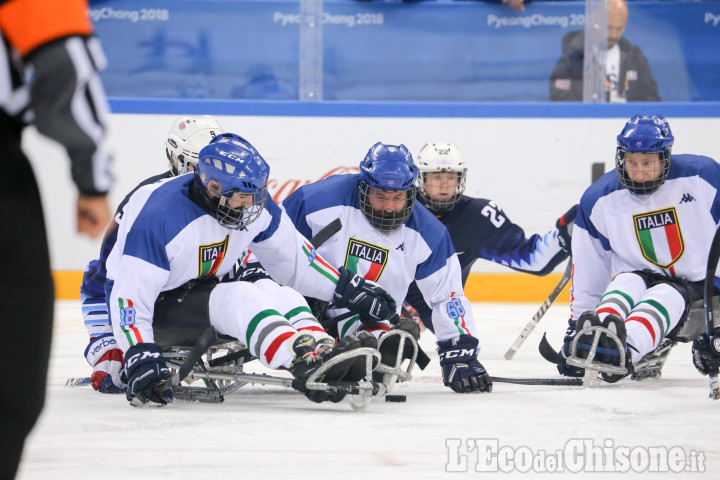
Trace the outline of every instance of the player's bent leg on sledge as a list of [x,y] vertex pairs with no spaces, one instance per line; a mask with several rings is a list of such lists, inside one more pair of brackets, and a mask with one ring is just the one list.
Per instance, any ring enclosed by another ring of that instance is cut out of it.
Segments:
[[255,282],[255,284],[271,297],[276,304],[276,308],[288,321],[296,330],[310,333],[318,343],[334,345],[334,341],[325,331],[313,314],[305,298],[297,291],[289,287],[280,285],[270,279],[262,279]]
[[682,294],[670,284],[658,284],[647,290],[640,301],[632,310],[625,321],[628,349],[633,363],[638,363],[643,357],[657,348],[664,337],[677,326],[686,311],[686,300]]
[[[284,368],[291,372],[299,382],[293,382],[293,387],[305,394],[311,401],[320,402],[330,399],[338,402],[345,395],[329,395],[325,392],[305,388],[305,382],[327,361],[340,354],[361,347],[360,342],[353,336],[349,336],[333,347],[334,341],[323,331],[298,331],[276,308],[277,302],[256,284],[243,282],[216,285],[210,296],[209,307],[210,322],[219,333],[234,337],[244,342],[252,354],[258,358],[262,364],[270,368]],[[347,361],[342,361],[325,371],[318,382],[343,381],[356,360],[351,359]]]

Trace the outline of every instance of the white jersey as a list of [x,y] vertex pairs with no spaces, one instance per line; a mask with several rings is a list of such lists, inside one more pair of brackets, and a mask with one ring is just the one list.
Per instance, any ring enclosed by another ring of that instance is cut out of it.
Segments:
[[215,218],[189,198],[189,188],[193,181],[193,173],[184,175],[140,188],[130,199],[124,209],[123,220],[120,224],[117,242],[107,261],[107,278],[106,288],[115,337],[124,351],[134,344],[154,341],[152,325],[155,301],[161,292],[175,289],[191,280],[212,277],[221,277],[231,271],[236,261],[251,249],[274,278],[306,295],[328,300],[332,297],[339,273],[320,257],[273,200],[269,197],[259,218],[245,228],[234,230],[221,226]]
[[[711,158],[692,155],[673,155],[667,179],[656,192],[648,195],[632,195],[620,182],[615,171],[607,173],[586,190],[581,199],[572,238],[573,284],[571,295],[573,319],[577,319],[583,312],[595,308],[613,275],[626,271],[647,270],[664,274],[670,278],[680,278],[695,282],[704,281],[710,245],[720,220],[720,165]],[[720,282],[716,274],[715,287],[720,286]]]
[[[447,229],[420,203],[416,202],[411,217],[400,227],[389,232],[382,232],[372,226],[360,207],[358,187],[360,174],[334,176],[299,188],[282,203],[283,208],[301,233],[309,238],[338,217],[342,223],[342,229],[317,249],[332,265],[343,266],[357,274],[380,285],[400,304],[405,297],[412,282],[416,281],[425,301],[433,310],[433,322],[438,340],[445,340],[465,334],[476,335],[470,304],[464,296],[460,265]],[[350,323],[344,323],[344,329],[339,325],[340,337],[349,332]],[[343,312],[331,309],[326,315],[333,317]]]

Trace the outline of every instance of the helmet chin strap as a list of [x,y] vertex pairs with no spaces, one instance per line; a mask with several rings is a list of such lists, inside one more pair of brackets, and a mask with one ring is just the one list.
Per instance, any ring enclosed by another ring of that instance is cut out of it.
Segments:
[[195,203],[209,213],[214,214],[219,199],[215,197],[211,197],[207,192],[198,175],[195,173],[193,181],[189,189],[189,198]]

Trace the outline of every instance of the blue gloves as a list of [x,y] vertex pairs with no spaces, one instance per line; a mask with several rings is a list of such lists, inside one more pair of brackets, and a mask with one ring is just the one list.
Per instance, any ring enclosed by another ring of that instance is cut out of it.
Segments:
[[568,253],[571,253],[571,227],[575,220],[577,214],[578,206],[577,203],[566,212],[557,220],[555,225],[558,230],[558,239],[562,250]]
[[384,289],[377,285],[367,282],[363,278],[340,266],[339,270],[340,276],[332,299],[337,308],[346,308],[359,315],[362,323],[371,323],[385,321],[397,312],[396,302]]
[[[576,327],[577,321],[570,318],[568,321],[568,325],[563,342],[563,346],[560,353],[563,358],[564,359],[570,356],[570,347],[576,333]],[[569,365],[566,361],[557,365],[558,372],[562,375],[572,377],[583,377],[585,370],[582,368],[571,365]]]
[[140,343],[129,348],[126,353],[125,371],[127,378],[127,384],[126,397],[132,406],[142,406],[146,404],[153,406],[163,406],[173,401],[173,394],[170,381],[171,373],[165,362],[160,347],[154,343]]
[[477,359],[476,351],[479,343],[477,339],[468,335],[462,335],[457,339],[438,341],[438,351],[443,374],[444,384],[457,393],[480,392],[491,392],[493,384],[485,369]]
[[705,334],[698,336],[693,342],[692,348],[693,360],[693,364],[700,373],[704,375],[717,375],[720,367],[720,326],[717,326],[711,333],[709,337]]

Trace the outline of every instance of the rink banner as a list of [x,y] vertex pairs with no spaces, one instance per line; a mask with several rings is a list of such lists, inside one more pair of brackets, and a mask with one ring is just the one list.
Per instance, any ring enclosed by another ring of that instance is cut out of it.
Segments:
[[[515,273],[471,273],[465,287],[465,294],[471,302],[499,302],[504,303],[527,302],[540,303],[544,301],[560,280],[562,274],[552,273],[544,277],[537,277],[529,274]],[[83,271],[62,271],[54,270],[53,275],[55,282],[55,295],[57,300],[79,300]],[[558,296],[557,303],[569,303],[569,286]]]
[[662,111],[664,116],[692,118],[715,117],[720,115],[720,102],[658,102],[599,104],[572,102],[563,103],[477,102],[336,102],[272,101],[252,100],[175,99],[110,98],[109,102],[112,114],[225,115],[290,117],[348,117],[381,118],[415,117],[432,118],[620,118],[638,115],[651,115]]
[[[560,54],[562,38],[569,32],[585,28],[585,2],[532,2],[520,13],[504,5],[479,2],[362,2],[342,0],[324,0],[316,45],[300,53],[300,1],[269,0],[91,0],[89,13],[109,60],[102,79],[110,97],[294,100],[300,98],[300,61],[314,58],[313,69],[302,74],[319,79],[318,101],[467,101],[540,102],[549,100],[549,77]],[[720,101],[720,2],[662,2],[630,2],[625,38],[640,47],[651,67],[663,101]]]

